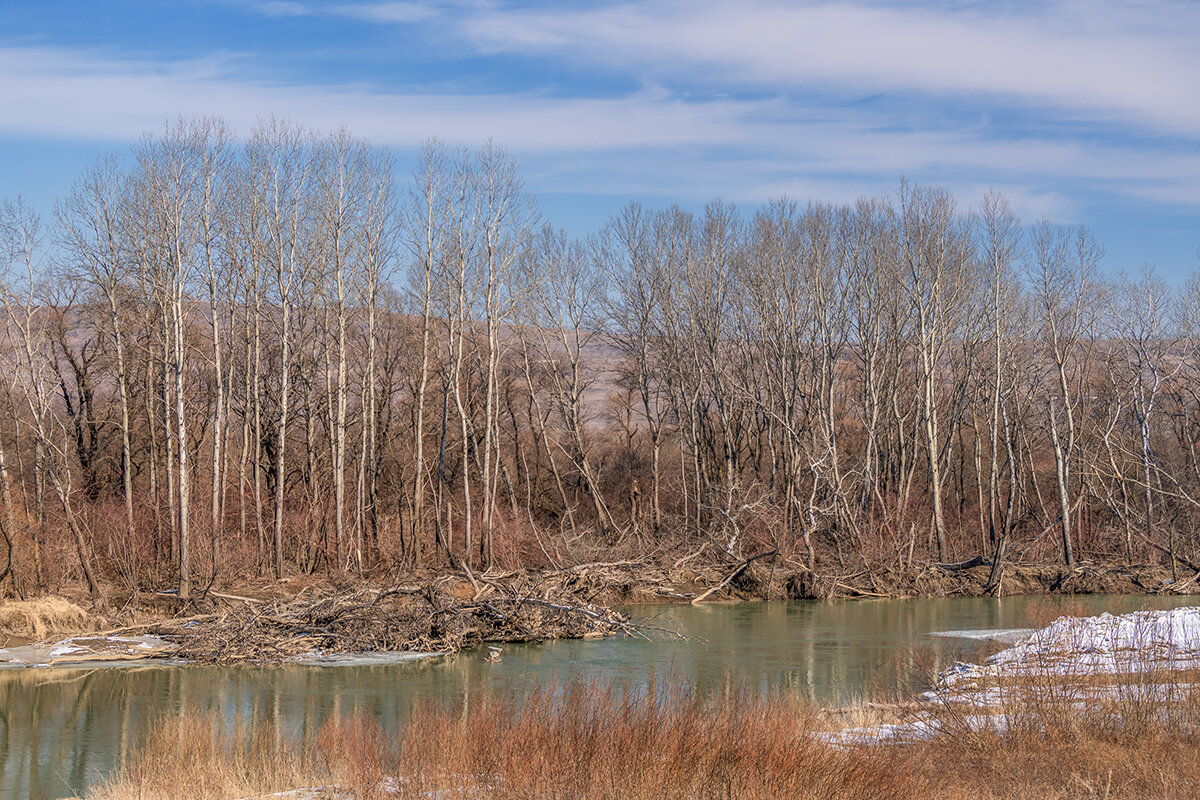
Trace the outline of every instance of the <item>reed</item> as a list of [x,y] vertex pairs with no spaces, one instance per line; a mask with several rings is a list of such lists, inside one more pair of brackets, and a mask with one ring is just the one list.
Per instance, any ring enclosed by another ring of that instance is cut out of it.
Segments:
[[635,690],[594,682],[579,682],[517,696],[473,698],[465,710],[432,703],[416,708],[402,729],[387,732],[371,714],[360,711],[331,719],[313,736],[299,738],[266,723],[233,728],[206,714],[186,714],[154,727],[127,765],[90,796],[104,800],[249,797],[298,787],[326,787],[298,796],[412,800],[436,797],[542,800],[728,800],[807,799],[902,800],[937,797],[952,800],[1005,800],[1009,798],[1191,798],[1200,786],[1200,702],[1175,703],[1171,715],[1148,714],[1141,699],[1109,706],[1106,714],[1075,717],[1051,708],[1057,699],[1046,696],[1036,724],[976,728],[948,725],[945,733],[922,743],[842,747],[827,745],[817,734],[831,719],[802,701],[783,695],[763,696],[743,690],[701,697],[680,684]]

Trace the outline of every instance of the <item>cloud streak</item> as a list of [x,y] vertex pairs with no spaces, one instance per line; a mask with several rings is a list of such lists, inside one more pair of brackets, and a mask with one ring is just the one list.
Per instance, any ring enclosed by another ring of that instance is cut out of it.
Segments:
[[1200,28],[1200,7],[1163,0],[1146,0],[1133,6],[1104,2],[1051,2],[1012,13],[1010,4],[944,4],[939,7],[859,2],[799,3],[756,0],[734,4],[704,0],[652,0],[580,10],[562,5],[551,10],[488,9],[463,19],[463,33],[482,51],[494,53],[548,53],[624,71],[635,70],[675,80],[749,84],[802,93],[833,88],[850,92],[911,91],[964,96],[986,94],[1047,109],[1069,109],[1092,117],[1141,125],[1172,134],[1200,135],[1200,103],[1196,102],[1200,55],[1194,36]]
[[[592,95],[524,87],[493,93],[457,93],[393,85],[288,80],[245,53],[172,62],[114,56],[106,50],[0,46],[0,134],[128,142],[180,115],[219,115],[243,133],[271,115],[323,130],[344,127],[379,144],[411,148],[431,135],[469,147],[491,137],[518,155],[541,191],[653,195],[695,199],[718,194],[754,203],[783,193],[848,201],[855,192],[888,190],[900,174],[965,188],[1003,186],[1028,213],[1071,216],[1085,195],[1098,193],[1193,208],[1200,204],[1200,102],[1181,102],[1200,70],[1199,56],[1148,14],[1133,19],[1061,1],[1024,17],[950,3],[921,9],[859,0],[793,6],[762,0],[736,5],[658,0],[577,10],[515,10],[484,3],[450,13],[422,2],[313,4],[277,0],[239,5],[255,13],[276,17],[337,16],[366,24],[397,23],[444,33],[452,27],[471,52],[550,56],[565,64],[596,64],[642,80],[642,90]],[[1053,113],[1027,114],[1003,128],[933,101],[909,108],[903,97],[886,102],[854,102],[855,92],[906,92],[958,95],[998,111],[1017,103],[1047,106]],[[1113,121],[1149,127],[1145,137],[1109,135]],[[1063,119],[1093,119],[1078,123],[1083,136],[1063,135]],[[1160,9],[1167,0],[1146,0],[1145,8]]]
[[968,206],[988,187],[1004,191],[1022,217],[1105,224],[1109,241],[1125,237],[1126,257],[1192,264],[1200,202],[1200,52],[1192,40],[1200,25],[1200,5],[1190,0],[769,0],[591,0],[556,4],[541,0],[224,0],[215,4],[193,0],[174,14],[134,22],[115,10],[79,5],[80,24],[65,30],[59,12],[31,7],[21,30],[0,35],[0,127],[2,192],[28,191],[31,174],[51,196],[67,162],[85,150],[122,147],[178,116],[219,115],[243,134],[271,115],[321,131],[342,128],[396,150],[402,164],[428,136],[471,148],[490,138],[510,149],[532,189],[571,216],[633,198],[695,206],[716,195],[750,205],[783,195],[838,203],[894,191],[898,177],[947,186]]
[[[408,148],[431,136],[470,146],[492,137],[528,161],[560,164],[557,177],[547,171],[544,189],[566,188],[567,175],[576,191],[696,196],[719,194],[757,201],[795,187],[891,183],[899,174],[926,175],[949,183],[969,179],[1019,186],[1023,176],[1086,184],[1106,191],[1195,203],[1200,200],[1200,154],[1174,154],[1033,138],[997,142],[974,128],[927,131],[895,130],[865,111],[814,107],[801,114],[781,99],[715,99],[687,102],[661,90],[648,90],[613,98],[564,98],[534,93],[456,95],[382,90],[362,85],[289,84],[236,77],[247,71],[237,59],[206,60],[167,64],[106,58],[95,53],[45,48],[0,48],[0,133],[130,141],[180,115],[220,115],[243,133],[268,116],[282,117],[322,131],[343,126],[378,143]],[[1025,195],[1042,199],[1062,197],[1058,191],[1025,189]],[[704,176],[694,174],[702,161]]]
[[267,116],[281,116],[317,129],[344,127],[378,142],[411,146],[434,133],[453,142],[476,144],[489,137],[520,148],[553,151],[587,149],[609,150],[636,147],[721,146],[743,141],[756,126],[748,118],[767,111],[771,104],[730,101],[687,103],[651,91],[613,99],[561,98],[529,93],[459,95],[381,90],[355,84],[323,85],[244,80],[226,60],[202,60],[168,64],[109,59],[68,49],[0,48],[0,109],[0,130],[15,133],[129,140],[179,115],[220,115],[243,132]]

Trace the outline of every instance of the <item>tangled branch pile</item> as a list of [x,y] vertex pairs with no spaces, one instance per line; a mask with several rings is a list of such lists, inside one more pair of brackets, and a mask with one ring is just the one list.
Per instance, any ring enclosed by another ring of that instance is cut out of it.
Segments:
[[485,642],[521,642],[559,638],[587,638],[618,634],[637,634],[636,628],[624,616],[612,610],[580,602],[509,593],[498,597],[492,585],[485,585],[469,599],[460,599],[443,587],[431,585],[422,587],[395,587],[381,591],[362,589],[316,598],[271,601],[237,598],[222,612],[163,621],[151,627],[150,633],[179,645],[175,656],[202,663],[271,663],[308,655],[380,652],[451,652]]

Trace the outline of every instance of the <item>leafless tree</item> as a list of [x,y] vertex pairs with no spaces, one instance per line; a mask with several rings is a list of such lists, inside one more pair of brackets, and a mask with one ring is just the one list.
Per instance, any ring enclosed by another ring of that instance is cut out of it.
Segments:
[[1046,410],[1056,468],[1056,482],[1064,564],[1073,567],[1075,560],[1071,531],[1074,511],[1072,493],[1072,464],[1077,448],[1077,409],[1080,402],[1086,369],[1086,346],[1094,331],[1100,289],[1096,277],[1097,267],[1102,251],[1086,229],[1067,229],[1042,220],[1033,229],[1031,235],[1032,252],[1027,275],[1039,324],[1043,362],[1049,367],[1051,385],[1046,387]]

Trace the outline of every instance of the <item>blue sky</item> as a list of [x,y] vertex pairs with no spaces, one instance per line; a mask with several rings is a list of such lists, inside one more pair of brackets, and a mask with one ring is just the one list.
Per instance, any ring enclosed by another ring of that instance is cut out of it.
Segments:
[[322,130],[339,127],[393,149],[404,171],[418,143],[431,136],[471,147],[491,138],[511,151],[548,218],[578,234],[594,229],[629,200],[697,208],[716,195],[749,207],[784,194],[803,201],[849,202],[861,195],[893,193],[900,177],[948,186],[966,209],[990,187],[1005,192],[1022,218],[1089,224],[1107,250],[1105,269],[1134,271],[1147,262],[1176,282],[1200,264],[1200,3],[1171,0],[998,0],[839,0],[832,2],[669,0],[580,3],[263,0],[120,0],[34,3],[0,0],[0,198],[21,193],[44,210],[100,152],[126,152],[140,134],[182,114],[219,114],[243,134],[269,114]]

